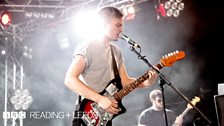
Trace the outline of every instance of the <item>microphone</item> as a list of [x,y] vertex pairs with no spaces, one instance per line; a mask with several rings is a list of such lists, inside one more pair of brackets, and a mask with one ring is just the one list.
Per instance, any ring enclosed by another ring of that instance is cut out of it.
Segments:
[[127,35],[121,34],[120,38],[128,42],[131,46],[139,48],[141,47],[137,44],[136,43],[136,42],[126,36]]

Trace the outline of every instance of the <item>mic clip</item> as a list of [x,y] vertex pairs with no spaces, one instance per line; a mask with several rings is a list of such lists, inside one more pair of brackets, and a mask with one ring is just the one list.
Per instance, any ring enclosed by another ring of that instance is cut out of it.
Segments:
[[120,38],[128,42],[131,46],[137,48],[135,47],[140,48],[140,45],[139,45],[134,41],[126,36],[127,35],[121,34]]

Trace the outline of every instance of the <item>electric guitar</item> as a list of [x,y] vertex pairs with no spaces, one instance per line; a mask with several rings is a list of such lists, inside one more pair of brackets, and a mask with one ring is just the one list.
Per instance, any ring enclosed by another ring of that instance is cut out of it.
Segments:
[[[118,105],[120,110],[118,114],[112,114],[108,112],[107,112],[103,109],[95,102],[84,98],[81,103],[79,111],[80,112],[82,113],[81,118],[81,123],[85,126],[106,126],[108,122],[109,121],[110,121],[118,115],[119,115],[125,112],[126,110],[124,106],[122,105],[121,100],[121,99],[132,91],[136,88],[144,81],[149,78],[148,71],[133,82],[126,86],[126,87],[119,89],[120,88],[116,87],[116,83],[113,78],[110,82],[106,87],[100,94],[105,96],[110,97],[118,101]],[[185,53],[182,51],[177,51],[170,53],[167,55],[163,56],[160,60],[160,62],[155,66],[159,69],[164,68],[162,67],[172,66],[176,61],[184,58],[185,57]]]
[[[186,108],[181,114],[183,116],[185,116],[189,110],[193,108],[189,103]],[[194,105],[201,100],[200,99],[200,98],[196,96],[194,96],[196,97],[192,99],[191,103]]]

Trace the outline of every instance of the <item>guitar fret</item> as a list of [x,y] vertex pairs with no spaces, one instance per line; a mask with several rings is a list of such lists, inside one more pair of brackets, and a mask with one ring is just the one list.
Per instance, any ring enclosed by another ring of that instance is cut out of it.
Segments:
[[116,100],[120,100],[121,99],[129,93],[136,88],[144,81],[149,78],[148,72],[144,74],[140,77],[138,77],[140,78],[136,80],[124,88],[122,89],[118,92],[114,94],[114,96]]
[[131,85],[128,86],[129,90],[133,91],[132,90],[134,89],[131,87]]
[[117,93],[119,100],[122,98],[121,94],[119,93],[121,92],[117,92]]
[[164,66],[160,63],[159,63],[155,66],[159,69],[162,69],[163,67]]
[[123,89],[120,93],[122,99],[124,96],[125,96],[123,92]]
[[120,93],[121,98],[125,97],[124,96],[123,91],[122,93],[123,89]]
[[133,85],[135,89],[138,85],[137,84],[138,81],[137,80],[133,82]]
[[121,98],[119,95],[119,93],[113,94],[116,96],[114,96],[116,100],[120,100]]
[[117,95],[118,94],[114,94],[113,98],[114,97],[117,101],[119,99]]
[[129,85],[133,88],[131,89],[135,89],[134,85],[132,84]]
[[137,81],[136,86],[139,86],[137,85],[141,83],[140,78],[139,80],[135,80]]

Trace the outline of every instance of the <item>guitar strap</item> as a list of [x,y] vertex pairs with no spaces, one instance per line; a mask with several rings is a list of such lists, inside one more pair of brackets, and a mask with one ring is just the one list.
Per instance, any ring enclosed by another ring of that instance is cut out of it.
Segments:
[[[112,61],[113,67],[115,79],[112,80],[112,83],[116,85],[116,86],[120,91],[123,87],[122,86],[121,80],[117,66],[116,60],[113,52],[112,46],[111,45],[111,49]],[[121,114],[126,112],[126,108],[122,105],[122,101],[120,100],[118,103],[118,105],[121,109],[118,114]],[[106,126],[112,126],[112,121],[109,122],[111,123]]]
[[119,89],[122,89],[121,79],[119,73],[116,61],[113,51],[112,46],[110,46],[111,48],[112,61],[114,74],[116,87]]

